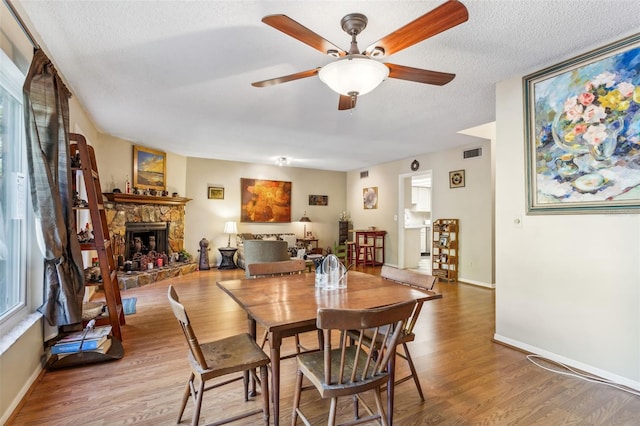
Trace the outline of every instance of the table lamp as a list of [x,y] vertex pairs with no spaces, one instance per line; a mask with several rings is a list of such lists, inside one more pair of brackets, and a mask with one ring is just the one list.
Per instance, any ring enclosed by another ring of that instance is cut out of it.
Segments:
[[299,222],[301,222],[305,223],[304,226],[304,231],[303,238],[307,238],[306,227],[306,223],[310,223],[311,221],[307,216],[305,211],[303,216],[300,218]]
[[228,236],[228,243],[227,247],[230,247],[230,235],[233,234],[237,234],[237,226],[235,221],[226,221],[225,224],[224,229],[224,233],[230,234]]

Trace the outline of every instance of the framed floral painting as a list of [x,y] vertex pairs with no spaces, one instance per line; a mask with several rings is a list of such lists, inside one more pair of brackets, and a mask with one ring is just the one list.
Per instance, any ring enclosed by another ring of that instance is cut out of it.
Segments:
[[291,203],[292,183],[287,181],[282,181],[255,179],[249,179],[241,178],[241,222],[278,223],[287,223],[291,222]]
[[363,189],[363,206],[365,210],[370,209],[378,209],[378,187],[369,187]]
[[640,211],[640,34],[628,38],[524,77],[525,131],[527,175],[527,213],[532,214],[575,213],[634,213]]

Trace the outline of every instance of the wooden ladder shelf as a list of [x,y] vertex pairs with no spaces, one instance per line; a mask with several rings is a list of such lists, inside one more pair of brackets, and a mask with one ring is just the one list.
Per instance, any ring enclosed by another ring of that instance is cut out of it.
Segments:
[[[74,206],[74,210],[88,210],[93,231],[93,240],[88,242],[80,242],[82,251],[96,251],[102,279],[102,283],[108,314],[104,314],[96,318],[96,325],[111,324],[113,335],[122,342],[121,326],[125,324],[124,311],[117,276],[117,270],[103,202],[103,196],[93,147],[87,144],[86,139],[80,134],[70,133],[70,152],[73,158],[79,153],[80,167],[72,167],[71,171],[75,189],[76,176],[80,173],[83,179],[86,191],[87,201],[87,206]],[[96,283],[89,282],[85,285],[96,285]]]

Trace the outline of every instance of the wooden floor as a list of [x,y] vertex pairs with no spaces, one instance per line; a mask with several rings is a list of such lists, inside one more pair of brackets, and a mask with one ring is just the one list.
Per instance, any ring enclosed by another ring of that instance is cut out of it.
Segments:
[[[494,329],[494,290],[458,283],[437,283],[435,289],[443,294],[442,299],[426,303],[416,328],[417,340],[410,345],[427,400],[421,404],[412,381],[396,387],[395,425],[640,425],[640,398],[616,389],[548,372],[530,363],[522,353],[491,342]],[[215,281],[243,276],[243,270],[220,271],[213,269],[125,291],[122,297],[137,297],[137,313],[127,316],[127,324],[123,329],[125,356],[122,360],[85,367],[46,373],[9,424],[18,425],[174,425],[184,384],[189,374],[184,337],[167,303],[167,286],[173,284],[186,307],[200,339],[204,341],[246,331],[246,316],[232,300],[217,288]],[[224,410],[224,416],[260,402],[243,403],[240,386],[230,385],[221,395],[214,390],[205,395],[201,424],[214,422]],[[289,425],[294,378],[295,359],[283,360],[281,425]],[[302,408],[312,413],[313,424],[322,424],[329,406],[310,391],[302,394]],[[340,406],[340,414],[350,414],[351,403],[346,399]],[[258,416],[236,424],[260,424]],[[181,424],[190,424],[191,403]],[[379,268],[358,269],[379,274]],[[398,368],[405,370],[404,363],[399,362]]]

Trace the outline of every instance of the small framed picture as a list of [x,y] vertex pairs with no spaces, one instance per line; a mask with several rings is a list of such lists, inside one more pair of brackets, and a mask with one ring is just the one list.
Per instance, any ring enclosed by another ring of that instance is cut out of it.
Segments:
[[208,198],[211,199],[224,199],[224,188],[222,187],[208,187]]
[[449,174],[449,178],[450,188],[456,188],[465,187],[465,170],[459,170],[455,171],[450,171]]
[[441,236],[439,240],[439,245],[444,247],[448,246],[448,236],[444,235],[446,236]]
[[318,206],[328,206],[328,196],[326,195],[309,195],[309,205]]

